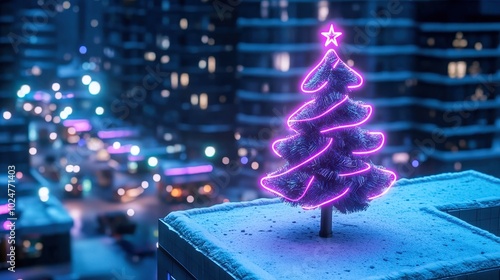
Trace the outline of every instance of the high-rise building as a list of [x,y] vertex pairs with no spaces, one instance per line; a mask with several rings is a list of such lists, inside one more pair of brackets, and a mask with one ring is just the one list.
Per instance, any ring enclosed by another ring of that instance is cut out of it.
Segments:
[[14,16],[15,12],[14,1],[2,1],[0,4],[0,75],[0,103],[3,109],[12,110],[15,98],[15,82],[17,65],[15,57],[16,51],[11,42],[12,37],[16,35],[12,32],[15,20]]
[[419,47],[415,67],[418,80],[418,84],[415,88],[414,102],[418,109],[415,115],[415,132],[414,145],[424,159],[418,174],[426,174],[473,169],[499,176],[500,150],[500,97],[499,93],[500,69],[500,1],[464,1],[457,3],[453,1],[440,1],[432,4],[434,9],[426,9],[424,3],[420,3],[416,19],[418,23],[418,31],[415,44]]
[[235,151],[234,128],[235,105],[234,101],[236,62],[235,56],[236,30],[236,10],[220,14],[210,1],[171,1],[163,0],[162,9],[158,9],[158,22],[162,27],[156,35],[156,51],[149,53],[147,58],[155,62],[160,71],[166,78],[163,83],[163,87],[155,87],[149,100],[150,108],[147,112],[151,119],[160,117],[165,124],[176,131],[179,138],[186,146],[186,154],[188,159],[206,158],[219,164],[223,161],[233,156]]
[[33,88],[48,89],[57,75],[57,31],[55,23],[59,11],[57,5],[41,0],[39,1],[16,1],[15,5],[16,11],[15,15],[17,19],[13,27],[12,45],[15,49],[18,62],[20,78],[18,82],[27,83]]
[[[352,98],[374,105],[374,115],[364,128],[383,131],[387,134],[385,146],[372,160],[397,171],[401,178],[472,168],[497,176],[490,163],[499,161],[499,130],[498,79],[499,51],[498,20],[499,8],[490,1],[462,2],[458,4],[446,1],[321,1],[307,8],[296,1],[244,1],[238,20],[241,36],[238,46],[239,64],[239,83],[237,96],[239,101],[238,130],[235,136],[238,140],[240,157],[250,157],[248,164],[243,165],[242,174],[249,174],[254,182],[261,173],[262,166],[279,162],[268,153],[271,135],[280,132],[283,119],[301,97],[298,88],[298,81],[322,54],[319,29],[326,26],[323,21],[334,24],[344,32],[337,50],[346,63],[361,72],[365,78],[364,86],[352,92]],[[294,37],[293,45],[288,43],[286,36]],[[290,94],[276,96],[278,92]],[[251,165],[253,157],[257,164]],[[251,173],[255,166],[258,170]],[[295,12],[298,16],[289,16]]]
[[186,147],[184,159],[194,159],[205,158],[221,164],[223,158],[229,157],[235,152],[234,143],[234,118],[235,112],[234,99],[236,62],[235,55],[236,32],[235,25],[236,13],[219,14],[210,2],[118,0],[109,0],[104,6],[104,51],[105,59],[103,67],[110,72],[111,79],[108,88],[115,93],[110,101],[112,111],[117,116],[145,126],[154,131],[160,140],[171,141],[181,141]]
[[107,86],[109,94],[108,97],[110,105],[110,109],[116,117],[138,124],[146,123],[143,118],[141,112],[144,96],[147,94],[142,86],[142,79],[147,75],[145,62],[147,41],[151,39],[151,35],[146,29],[146,20],[148,16],[147,1],[141,0],[110,0],[103,4],[103,38],[104,36],[103,49],[104,54],[103,61],[103,67],[109,74]]

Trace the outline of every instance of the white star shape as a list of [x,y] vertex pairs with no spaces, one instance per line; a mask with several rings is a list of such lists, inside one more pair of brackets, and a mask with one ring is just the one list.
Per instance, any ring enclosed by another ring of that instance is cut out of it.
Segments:
[[321,32],[321,34],[327,38],[327,39],[325,43],[325,47],[332,43],[336,46],[338,46],[337,40],[336,38],[343,34],[340,32],[335,32],[333,26],[333,24],[331,24],[328,32]]

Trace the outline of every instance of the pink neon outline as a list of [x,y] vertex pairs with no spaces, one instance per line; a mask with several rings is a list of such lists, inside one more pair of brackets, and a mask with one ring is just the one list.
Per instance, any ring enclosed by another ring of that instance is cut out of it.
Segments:
[[279,139],[275,141],[271,144],[271,147],[273,151],[278,157],[282,157],[281,154],[277,153],[279,152],[277,151],[275,146],[280,142],[282,142],[292,138],[298,136],[298,134],[297,134],[284,138]]
[[264,180],[274,178],[287,174],[292,171],[309,162],[318,157],[323,153],[330,147],[333,142],[333,138],[329,138],[329,143],[321,150],[320,151],[299,164],[289,169],[284,172],[279,174],[275,174],[273,173],[268,175],[264,177],[260,180],[262,186]]
[[[314,90],[308,90],[304,88],[304,85],[308,79],[308,78],[310,75],[315,73],[318,67],[322,65],[322,64],[326,59],[327,55],[331,52],[335,52],[335,51],[330,49],[330,50],[327,51],[324,56],[321,60],[306,76],[303,80],[300,87],[303,92],[306,93],[314,93],[320,90],[325,87],[328,83],[328,81],[326,81],[318,88]],[[339,58],[336,59],[339,60]]]
[[382,140],[380,145],[374,149],[373,150],[361,151],[353,151],[352,154],[355,155],[363,155],[377,152],[378,151],[382,148],[385,142],[385,135],[381,132],[369,132],[369,134],[376,134],[381,135]]
[[397,177],[395,173],[389,170],[383,169],[378,169],[381,171],[386,172],[392,175],[393,177],[393,179],[389,186],[381,193],[377,195],[369,197],[368,199],[371,200],[378,198],[386,194],[392,187],[395,184]]
[[357,123],[353,124],[345,125],[334,127],[329,128],[321,130],[320,132],[323,133],[335,130],[351,127],[359,126],[366,122],[370,118],[373,111],[373,109],[371,105],[363,105],[361,106],[369,108],[369,112],[366,118],[361,121]]
[[0,205],[0,214],[4,214],[9,213],[10,209],[9,210],[8,204],[2,204],[4,205]]
[[324,88],[328,83],[328,81],[324,82],[321,86],[316,89],[309,90],[304,88],[305,84],[308,79],[310,75],[316,72],[318,67],[324,62],[328,54],[332,52],[335,54],[336,58],[332,68],[336,68],[338,64],[338,63],[342,61],[342,65],[345,67],[356,76],[357,76],[359,80],[358,84],[354,85],[347,86],[348,89],[353,89],[361,87],[364,81],[363,77],[356,71],[343,62],[340,58],[335,50],[331,49],[329,49],[321,60],[306,76],[303,80],[300,87],[303,92],[306,93],[314,93]]
[[107,152],[110,154],[120,154],[129,153],[131,149],[132,145],[130,144],[126,145],[123,145],[116,149],[112,146],[108,146],[107,148]]
[[364,81],[363,77],[357,72],[353,69],[349,67],[350,66],[344,64],[347,68],[357,76],[358,76],[359,80],[359,83],[356,85],[348,86],[349,89],[352,89],[361,87]]
[[321,34],[327,38],[327,41],[326,41],[324,46],[326,47],[327,46],[331,43],[330,42],[334,44],[336,46],[338,46],[337,37],[341,36],[342,34],[342,32],[335,32],[333,26],[333,24],[331,24],[328,32],[321,32]]
[[346,190],[339,195],[329,200],[323,202],[317,205],[313,206],[303,206],[302,208],[305,210],[311,210],[321,206],[327,204],[336,200],[344,196],[350,189],[351,188],[347,188]]
[[173,168],[165,170],[164,174],[168,176],[184,175],[188,175],[204,173],[208,173],[212,171],[214,166],[210,165],[201,165],[199,166],[185,167],[177,168]]
[[310,104],[316,100],[313,100],[309,102],[308,102],[303,106],[302,106],[296,111],[288,118],[287,123],[288,127],[292,129],[290,123],[293,122],[300,122],[314,120],[322,117],[330,112],[348,100],[348,96],[346,95],[342,100],[332,106],[320,115],[311,118],[305,119],[298,119],[300,120],[294,119],[290,119],[295,115],[306,105]]
[[344,173],[337,175],[341,177],[351,176],[357,174],[362,173],[371,169],[371,165],[365,162],[364,164],[368,167],[366,167],[363,169],[359,170],[349,173]]
[[279,192],[268,187],[263,184],[262,185],[265,189],[273,193],[286,199],[287,200],[295,202],[303,198],[306,194],[313,182],[315,178],[316,177],[312,176],[307,185],[306,188],[302,194],[302,195],[295,199],[290,198]]

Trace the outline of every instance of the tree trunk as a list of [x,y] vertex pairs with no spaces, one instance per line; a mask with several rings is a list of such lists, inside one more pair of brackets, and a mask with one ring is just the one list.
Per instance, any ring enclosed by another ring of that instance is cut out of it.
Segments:
[[319,236],[324,238],[328,238],[332,237],[332,210],[333,210],[331,205],[326,205],[321,207],[321,211],[320,226]]

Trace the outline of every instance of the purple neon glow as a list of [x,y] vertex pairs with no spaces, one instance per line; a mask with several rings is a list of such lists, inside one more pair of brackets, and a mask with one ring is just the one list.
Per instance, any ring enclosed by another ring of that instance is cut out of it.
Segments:
[[8,220],[4,222],[3,225],[3,229],[5,230],[9,230],[11,225],[11,222]]
[[123,137],[127,137],[135,135],[136,133],[135,131],[127,130],[109,130],[105,131],[100,131],[97,133],[99,138],[103,139],[107,139]]
[[323,153],[332,145],[334,139],[330,138],[328,144],[321,150],[320,151],[299,164],[289,169],[284,172],[277,174],[273,173],[269,174],[261,179],[261,185],[263,185],[263,180],[279,177],[286,174],[313,160],[318,157]]
[[131,161],[141,161],[145,159],[145,157],[143,156],[135,155],[137,156],[132,155],[128,155],[128,160]]
[[332,43],[336,46],[338,46],[337,37],[338,37],[343,34],[341,33],[343,32],[336,32],[335,33],[334,28],[332,23],[328,32],[321,32],[321,34],[327,38],[327,39],[324,45],[325,47]]
[[349,188],[348,188],[342,192],[342,193],[335,197],[331,199],[325,201],[319,204],[312,206],[303,206],[302,208],[305,210],[311,210],[324,205],[332,202],[339,199],[345,195],[351,189]]
[[351,176],[353,175],[362,173],[371,169],[371,165],[367,163],[365,163],[366,167],[360,170],[354,171],[355,172],[345,173],[339,174],[338,176],[342,177]]
[[382,140],[381,141],[380,145],[374,149],[365,151],[353,151],[352,154],[355,155],[364,155],[377,152],[378,151],[382,148],[385,142],[385,135],[381,132],[369,132],[369,134],[373,134],[380,135]]
[[187,167],[177,168],[173,168],[165,170],[165,175],[170,176],[184,175],[188,175],[204,173],[208,173],[212,171],[214,166],[210,165],[201,165],[199,166]]
[[107,152],[110,154],[120,154],[129,153],[131,149],[132,145],[128,144],[130,145],[123,145],[118,148],[114,148],[113,146],[108,146],[107,148]]
[[332,67],[332,69],[337,67],[338,63],[342,62],[342,65],[345,67],[357,77],[358,77],[358,83],[354,85],[352,85],[346,86],[350,89],[353,89],[361,87],[364,81],[363,77],[356,71],[343,62],[338,56],[337,52],[333,49],[329,49],[325,54],[321,61],[309,72],[303,80],[300,87],[303,92],[306,93],[314,93],[319,91],[325,87],[328,83],[328,81],[326,81],[317,88],[315,89],[307,89],[306,90],[305,85],[311,75],[316,73],[319,66],[323,64],[327,57],[329,55],[333,52],[335,56],[336,57],[337,57]]
[[334,52],[334,50],[328,50],[327,52],[322,59],[306,76],[303,80],[300,86],[302,92],[307,93],[314,93],[320,90],[325,87],[328,83],[328,81],[325,81],[321,86],[316,89],[305,89],[305,85],[306,81],[308,81],[309,76],[313,74],[317,71],[317,68],[321,66],[321,65],[326,59],[327,55],[332,51]]
[[[354,75],[357,79],[356,84],[347,86],[348,89],[355,89],[361,87],[364,81],[363,77],[356,71],[350,67],[340,59],[336,51],[332,49],[328,49],[320,62],[313,67],[301,82],[300,87],[303,93],[315,93],[324,89],[328,85],[328,81],[316,83],[314,83],[315,88],[308,88],[306,84],[310,82],[310,78],[318,78],[310,75],[316,75],[319,68],[324,65],[327,58],[334,59],[331,65],[332,69],[337,68],[339,63]],[[260,180],[262,187],[269,191],[290,201],[296,202],[302,199],[306,194],[312,185],[315,178],[313,175],[309,181],[303,193],[297,198],[288,197],[284,194],[270,187],[265,185],[265,181],[269,179],[279,177],[289,173],[313,160],[318,157],[331,147],[334,139],[330,138],[328,144],[318,152],[309,157],[300,163],[280,173],[277,171],[268,174]],[[343,99],[330,107],[325,111],[318,115],[307,119],[294,119],[302,110],[317,101],[314,99],[307,102],[301,106],[290,115],[287,120],[288,127],[297,134],[276,140],[272,143],[271,147],[273,151],[277,156],[282,157],[276,148],[278,144],[300,135],[299,132],[292,127],[294,123],[315,120],[325,116],[333,110],[348,100],[348,95],[345,95]],[[368,109],[367,114],[360,122],[352,124],[347,124],[321,129],[320,133],[326,133],[331,131],[360,126],[369,120],[373,113],[373,107],[370,105],[359,105]],[[367,132],[373,135],[380,135],[381,138],[380,143],[377,147],[366,150],[361,150],[351,151],[352,155],[364,155],[374,153],[380,150],[385,143],[385,135],[381,132]],[[337,38],[343,33],[334,31],[333,25],[330,25],[329,31],[320,33],[326,37],[325,48],[331,43],[338,47]],[[351,188],[346,188],[343,192],[332,198],[315,205],[303,206],[303,209],[307,210],[316,208],[332,202],[341,198],[349,192]],[[394,172],[384,169],[379,170],[389,173],[393,178],[390,184],[382,193],[368,197],[369,201],[379,197],[387,193],[394,184],[396,180],[396,175]],[[351,176],[369,171],[374,166],[365,162],[365,168],[347,173],[341,173],[337,176],[342,177]]]
[[395,173],[389,170],[383,169],[378,169],[381,171],[391,174],[392,178],[392,180],[388,187],[381,193],[380,194],[369,197],[368,199],[371,200],[378,198],[386,194],[390,189],[395,184],[397,177]]
[[298,119],[292,119],[298,112],[306,106],[314,102],[316,100],[313,100],[309,102],[306,103],[293,113],[292,114],[288,119],[287,123],[290,129],[291,128],[293,130],[291,127],[291,122],[298,122],[309,121],[313,120],[318,119],[324,116],[345,102],[348,98],[347,94],[341,101],[335,104],[328,109],[326,111],[319,115],[314,117],[305,119],[301,119],[297,120]]
[[361,121],[357,123],[339,126],[329,128],[321,130],[320,132],[323,133],[329,132],[335,130],[352,127],[355,127],[363,124],[371,117],[373,110],[372,106],[370,105],[362,105],[360,106],[368,108],[368,115]]
[[89,131],[93,128],[92,127],[88,120],[83,119],[75,120],[65,120],[62,124],[66,127],[72,127],[74,128],[76,132],[84,132]]
[[1,205],[0,206],[0,214],[4,214],[9,213],[9,209],[8,204],[3,204]]
[[276,145],[280,142],[282,142],[290,139],[299,135],[297,134],[284,138],[282,138],[277,140],[272,143],[271,147],[274,153],[279,157],[281,157],[281,156],[277,150],[276,149]]
[[288,197],[281,193],[266,186],[262,183],[261,183],[264,188],[269,191],[290,201],[298,201],[304,197],[312,184],[315,178],[313,175],[307,184],[306,188],[302,194],[302,195],[297,198],[292,198]]

